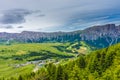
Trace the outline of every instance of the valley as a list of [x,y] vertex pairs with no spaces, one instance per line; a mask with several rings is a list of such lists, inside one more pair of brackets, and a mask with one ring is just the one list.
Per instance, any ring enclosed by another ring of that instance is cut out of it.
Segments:
[[[88,52],[88,54],[91,50],[90,46],[86,44],[83,42],[76,42],[74,43],[26,43],[24,44],[20,43],[16,43],[9,45],[0,45],[0,74],[1,72],[0,78],[7,77],[7,78],[15,76],[17,77],[22,74],[22,75],[24,74],[38,71],[40,68],[47,64],[52,62],[56,64],[57,64],[62,61],[64,62],[65,61],[69,60],[71,58],[75,58],[80,52],[80,54],[84,54],[84,52]],[[85,48],[84,50],[80,48]]]
[[0,0],[0,80],[120,80],[120,7],[120,0]]
[[[0,74],[0,80],[107,80],[111,79],[114,80],[118,79],[119,71],[118,74],[115,71],[112,77],[109,76],[112,75],[111,71],[115,66],[119,68],[119,52],[120,54],[119,48],[120,44],[118,44],[120,41],[119,32],[119,28],[120,26],[116,26],[113,24],[106,24],[108,25],[99,26],[95,26],[81,31],[65,32],[42,33],[40,32],[31,32],[25,31],[21,33],[0,33]],[[107,73],[110,74],[110,75],[107,75]],[[109,79],[106,78],[109,77]],[[115,33],[113,32],[116,31]]]
[[[64,58],[62,57],[58,57],[58,56],[49,58],[50,59],[44,59],[40,60],[41,58],[38,60],[33,60],[33,58],[25,58],[16,60],[13,59],[15,58],[8,58],[4,60],[4,59],[5,58],[1,59],[0,66],[0,73],[2,73],[2,75],[0,75],[0,79],[2,80],[6,79],[4,80],[60,80],[58,79],[65,80],[76,80],[74,79],[80,80],[84,80],[82,79],[89,80],[119,80],[120,67],[120,60],[119,62],[120,56],[120,48],[119,50],[120,44],[116,44],[106,48],[88,52],[87,54],[77,53],[77,57],[76,58],[76,53],[65,53],[60,55],[64,55]],[[55,44],[49,43],[42,43],[40,44],[27,44],[27,48],[29,48],[34,45],[41,45],[49,45],[49,47],[53,47],[50,49],[55,49],[57,53],[58,49],[56,48],[51,46],[61,46],[62,43],[53,43]],[[15,48],[16,46],[19,51],[19,49],[23,50],[22,49],[20,45],[24,46],[22,44],[10,45],[12,50],[17,50]],[[6,49],[7,52],[7,47],[9,47],[10,46],[5,46],[0,49],[2,50]],[[34,49],[31,48],[30,50],[33,51]],[[28,49],[22,48],[25,50],[27,50]],[[45,48],[42,48],[40,49],[42,50]],[[23,54],[18,54],[21,55],[25,55]],[[13,45],[14,47],[14,49],[12,47]],[[35,56],[32,56],[33,57],[35,58]],[[67,45],[65,44],[64,44],[65,46]],[[84,46],[85,48],[84,44],[82,47]],[[68,49],[70,47],[69,45]],[[45,49],[47,48],[46,46]],[[37,49],[36,50],[40,50],[38,49]],[[51,51],[53,50],[49,50]],[[35,53],[33,54],[35,55]],[[51,54],[50,52],[49,54]],[[54,54],[56,54],[55,52]]]

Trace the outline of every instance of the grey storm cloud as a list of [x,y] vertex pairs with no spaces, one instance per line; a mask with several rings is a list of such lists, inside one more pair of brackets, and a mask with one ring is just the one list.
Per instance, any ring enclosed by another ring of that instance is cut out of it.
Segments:
[[40,14],[40,15],[35,16],[37,17],[44,17],[46,15],[44,14]]
[[5,25],[7,26],[0,26],[0,28],[9,29],[13,29],[14,27],[10,25]]
[[34,13],[37,13],[41,11],[32,11],[24,9],[14,9],[12,10],[8,10],[4,11],[2,17],[0,19],[0,23],[5,24],[19,24],[27,22],[26,21],[25,17]]
[[[119,24],[120,22],[120,0],[6,0],[0,0],[0,25],[11,25],[15,27],[13,30],[9,30],[9,32],[14,32],[25,30],[35,30],[40,28],[43,29],[38,31],[62,31],[60,30],[65,31],[83,29],[91,26],[92,25],[104,24],[111,23],[115,23]],[[17,27],[22,23],[23,28],[21,27]],[[4,29],[1,30],[5,31]]]
[[23,26],[19,26],[16,28],[25,28]]

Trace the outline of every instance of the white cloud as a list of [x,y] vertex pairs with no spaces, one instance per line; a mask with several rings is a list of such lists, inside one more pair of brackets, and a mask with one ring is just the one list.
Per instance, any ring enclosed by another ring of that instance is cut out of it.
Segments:
[[[119,11],[120,11],[119,7],[120,0],[11,0],[5,1],[7,0],[1,0],[0,3],[0,13],[2,13],[3,10],[20,9],[31,10],[31,11],[35,11],[37,10],[42,12],[40,13],[34,14],[26,16],[26,18],[22,17],[22,20],[25,20],[26,22],[19,25],[20,24],[13,24],[12,26],[16,27],[15,28],[10,30],[7,30],[2,28],[2,31],[16,32],[26,30],[37,30],[37,29],[41,31],[52,31],[69,30],[81,29],[81,28],[95,24],[102,24],[112,22],[110,23],[118,21],[119,19],[114,18],[116,17],[111,17],[112,16],[120,14]],[[19,26],[25,26],[22,28],[16,28]],[[0,16],[4,16],[1,14],[0,14]],[[110,16],[110,19],[109,17]]]

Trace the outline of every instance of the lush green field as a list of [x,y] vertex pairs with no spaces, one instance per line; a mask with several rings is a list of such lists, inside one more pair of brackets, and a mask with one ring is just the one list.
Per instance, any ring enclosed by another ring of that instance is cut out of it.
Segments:
[[[54,59],[55,61],[66,60],[64,59],[72,58],[79,54],[79,52],[82,53],[87,52],[91,49],[88,46],[80,42],[81,43],[76,42],[78,43],[32,43],[20,44],[4,45],[0,45],[0,78],[4,77],[7,78],[14,76],[14,77],[23,74],[21,75],[26,74],[32,72],[33,72],[34,68],[35,70],[36,64],[27,64],[28,63],[27,62],[43,60],[44,61],[46,61],[50,59]],[[18,66],[20,67],[17,66],[22,64],[26,64],[26,65],[22,66]],[[85,50],[84,50],[80,48],[85,48]]]
[[32,64],[30,65],[25,66],[18,68],[15,67],[15,63],[19,63],[17,64],[21,63],[21,62],[10,60],[1,60],[0,63],[0,78],[5,77],[6,78],[15,76],[14,77],[16,76],[17,78],[18,75],[25,74],[32,72],[32,70],[33,70],[35,65]]
[[120,80],[120,44],[118,44],[116,45],[110,46],[110,47],[95,51],[89,54],[85,55],[81,55],[78,57],[73,59],[69,59],[69,61],[64,62],[60,62],[57,66],[56,64],[51,62],[44,67],[39,69],[40,70],[34,73],[33,72],[29,74],[28,72],[26,75],[21,75],[18,77],[11,78],[8,80]]
[[1,45],[0,48],[0,77],[1,77],[5,76],[3,77],[16,76],[22,74],[31,72],[34,69],[35,65],[33,64],[29,64],[29,65],[17,68],[15,66],[16,64],[20,64],[35,60],[42,60],[50,58],[59,59],[66,57],[66,58],[73,57],[74,55],[70,53],[63,52],[59,50],[56,48],[55,47],[55,46],[59,46],[63,44],[59,43],[42,43],[40,44],[34,43],[30,44],[16,44],[5,46],[7,45]]
[[[50,58],[55,57],[57,56],[58,58],[64,56],[62,57],[66,56],[64,57],[69,56],[71,56],[71,53],[66,53],[63,49],[63,51],[58,50],[57,47],[61,46],[64,47],[62,43],[42,43],[40,44],[34,43],[30,44],[18,44],[7,46],[0,46],[0,55],[1,59],[11,59],[26,60],[33,60],[38,58],[41,59],[46,59],[48,57]],[[44,57],[46,58],[42,58],[43,57]],[[46,54],[46,57],[45,56]]]

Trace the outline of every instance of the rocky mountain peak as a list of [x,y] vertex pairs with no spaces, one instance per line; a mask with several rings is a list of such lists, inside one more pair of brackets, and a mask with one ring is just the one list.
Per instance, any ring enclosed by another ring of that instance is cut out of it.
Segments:
[[49,31],[49,33],[43,32],[38,32],[28,31],[24,31],[20,33],[0,33],[0,42],[1,40],[4,41],[2,40],[9,41],[7,40],[12,39],[16,41],[25,42],[44,42],[48,41],[53,42],[51,41],[58,42],[74,41],[78,40],[76,41],[80,41],[82,40],[93,45],[94,43],[95,47],[97,45],[104,47],[104,44],[106,44],[105,46],[111,45],[116,43],[120,42],[120,25],[118,26],[117,26],[114,24],[108,24],[104,25],[100,25],[91,27],[84,30],[80,30],[71,32],[54,32],[50,33]]

